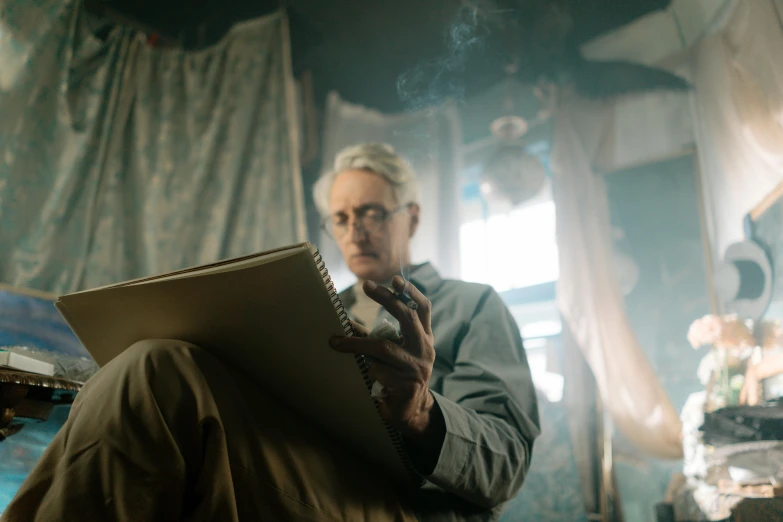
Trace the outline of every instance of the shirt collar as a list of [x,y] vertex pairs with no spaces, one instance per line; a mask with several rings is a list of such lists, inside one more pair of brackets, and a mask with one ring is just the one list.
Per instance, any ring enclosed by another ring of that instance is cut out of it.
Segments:
[[436,269],[428,262],[412,267],[409,277],[410,282],[415,286],[426,296],[436,291],[441,285],[443,281]]

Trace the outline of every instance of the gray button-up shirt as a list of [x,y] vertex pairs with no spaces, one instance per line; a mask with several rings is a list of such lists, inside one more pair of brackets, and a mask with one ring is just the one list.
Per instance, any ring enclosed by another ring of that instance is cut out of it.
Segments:
[[[436,354],[430,389],[444,416],[447,433],[434,471],[426,477],[427,482],[413,497],[415,513],[421,522],[494,521],[499,519],[505,502],[514,497],[521,487],[530,463],[534,439],[539,435],[539,421],[536,395],[518,327],[499,295],[490,286],[451,280],[443,280],[428,262],[413,269],[407,278],[432,302],[432,323]],[[346,309],[350,310],[356,299],[353,287],[340,294]],[[385,319],[398,326],[396,320],[382,308],[375,324]]]

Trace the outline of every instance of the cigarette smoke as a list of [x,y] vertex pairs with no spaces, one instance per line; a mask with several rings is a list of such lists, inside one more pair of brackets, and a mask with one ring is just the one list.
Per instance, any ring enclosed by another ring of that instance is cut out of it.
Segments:
[[485,37],[482,33],[483,21],[476,7],[461,7],[445,33],[446,55],[433,60],[422,62],[400,75],[397,81],[397,93],[408,111],[415,111],[432,106],[446,99],[454,99],[460,102],[464,101],[465,86],[464,77],[466,65],[471,53],[480,48],[484,43]]

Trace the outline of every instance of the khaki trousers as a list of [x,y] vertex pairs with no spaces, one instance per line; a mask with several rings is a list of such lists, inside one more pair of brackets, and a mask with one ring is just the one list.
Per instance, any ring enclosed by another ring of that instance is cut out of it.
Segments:
[[230,371],[204,350],[180,341],[153,340],[137,343],[98,372],[80,392],[68,418],[0,520],[5,522],[100,521],[332,521],[413,522],[417,519],[402,504],[390,485],[367,469],[361,461],[324,438],[238,374]]

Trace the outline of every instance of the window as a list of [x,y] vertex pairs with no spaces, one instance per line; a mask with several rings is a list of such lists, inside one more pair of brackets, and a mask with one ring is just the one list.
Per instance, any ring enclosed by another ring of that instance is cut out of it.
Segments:
[[539,393],[552,403],[561,401],[563,396],[564,379],[562,375],[551,371],[552,362],[549,358],[559,352],[559,339],[562,329],[560,315],[554,300],[537,301],[510,305],[509,301],[513,301],[512,293],[507,292],[502,295],[509,306],[509,310],[519,326],[523,339],[528,362],[534,382]]
[[545,397],[549,403],[556,403],[562,401],[564,390],[564,377],[558,373],[549,371],[548,364],[548,354],[557,349],[556,339],[552,338],[539,338],[525,340],[526,354],[528,363],[535,386],[539,395]]
[[464,280],[489,284],[499,292],[556,281],[558,277],[558,253],[555,235],[555,205],[550,200],[532,204],[505,214],[492,216],[485,220],[476,220],[463,223],[460,232],[461,275]]
[[461,270],[463,280],[489,284],[497,290],[506,303],[520,328],[525,344],[527,358],[538,393],[550,402],[562,401],[564,381],[562,375],[550,371],[549,357],[557,352],[562,325],[554,297],[554,283],[559,276],[558,255],[555,227],[555,206],[550,196],[532,202],[521,208],[482,219],[475,219],[478,208],[466,201],[468,214],[473,216],[462,224],[460,232]]

